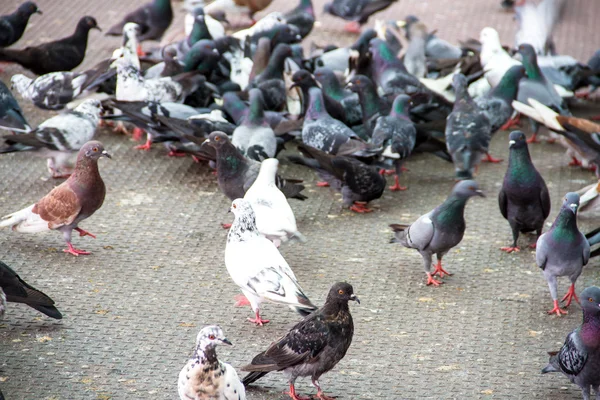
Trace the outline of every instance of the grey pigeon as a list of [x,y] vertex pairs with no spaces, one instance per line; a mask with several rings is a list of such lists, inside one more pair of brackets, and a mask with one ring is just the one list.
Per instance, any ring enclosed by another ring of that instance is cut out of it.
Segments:
[[250,106],[247,114],[240,125],[234,130],[231,143],[238,148],[245,155],[252,160],[261,161],[265,159],[274,157],[277,149],[277,141],[274,132],[265,117],[262,91],[256,88],[249,91]]
[[351,33],[361,33],[360,27],[365,24],[371,15],[387,8],[393,4],[396,0],[334,0],[330,3],[326,3],[324,7],[324,11],[330,14],[341,18],[350,22],[345,25],[345,30]]
[[11,87],[19,93],[21,97],[30,101],[38,108],[53,110],[58,110],[65,107],[65,105],[81,94],[88,82],[88,77],[85,73],[69,72],[55,72],[43,75],[35,79],[32,79],[22,74],[16,74],[11,77]]
[[487,153],[491,137],[491,123],[484,113],[473,100],[467,90],[467,81],[463,74],[456,74],[453,79],[453,85],[456,95],[456,100],[452,111],[448,117],[445,132],[447,148],[454,162],[457,179],[471,179],[475,169],[479,164],[483,155]]
[[153,0],[152,3],[148,3],[142,6],[128,14],[118,23],[114,25],[107,31],[106,35],[120,36],[125,24],[131,22],[138,24],[140,28],[139,41],[152,40],[159,40],[170,25],[173,18],[173,11],[171,5],[171,0]]
[[[438,37],[432,32],[427,35],[426,40],[425,53],[427,58],[435,60],[446,59],[458,59],[462,57],[462,50],[458,47]],[[406,37],[409,41],[412,40],[411,32],[411,26],[419,22],[419,18],[413,15],[408,15],[404,21],[398,21],[398,25],[405,28]]]
[[286,335],[270,345],[268,349],[254,357],[250,364],[241,369],[250,372],[243,380],[244,385],[249,385],[272,371],[283,371],[289,378],[289,394],[293,399],[298,400],[294,385],[298,377],[311,376],[312,384],[318,389],[317,398],[324,400],[332,398],[325,396],[318,381],[320,376],[334,368],[345,355],[352,342],[354,326],[347,301],[360,301],[353,291],[353,287],[349,283],[341,282],[333,285],[329,291],[325,304],[317,310],[292,327]]
[[34,130],[26,134],[4,136],[4,142],[6,146],[0,148],[0,154],[21,151],[34,151],[41,156],[48,159],[48,169],[53,178],[69,177],[73,167],[69,160],[83,145],[94,137],[100,118],[102,107],[99,100],[89,99],[83,102],[72,111],[55,116],[43,122]]
[[423,78],[427,76],[426,54],[426,45],[428,34],[426,26],[421,22],[417,22],[408,26],[406,30],[410,32],[410,39],[403,60],[404,64],[406,67],[407,71],[418,78]]
[[72,230],[76,230],[82,236],[96,237],[92,234],[78,227],[79,223],[93,214],[102,206],[106,191],[104,183],[98,171],[98,158],[103,157],[112,158],[99,141],[90,141],[83,146],[79,152],[75,169],[72,175],[64,182],[55,188],[36,203],[24,209],[3,217],[0,223],[0,228],[10,227],[14,231],[24,233],[33,233],[57,230],[61,232],[68,248],[62,251],[78,256],[91,253],[74,248],[71,242]]
[[600,399],[600,373],[600,347],[599,343],[600,333],[600,287],[592,286],[582,291],[581,296],[582,300],[583,322],[581,326],[572,331],[566,338],[562,348],[557,352],[550,352],[549,364],[543,369],[541,373],[560,372],[567,376],[571,382],[576,384],[581,388],[584,400],[590,400],[591,388],[596,391],[596,399]]
[[300,0],[298,6],[291,10],[285,13],[283,17],[287,23],[293,25],[297,27],[302,38],[305,38],[311,32],[316,18],[313,5],[312,0]]
[[[538,239],[541,234],[544,223],[550,212],[551,204],[548,190],[544,180],[533,164],[529,152],[525,136],[521,131],[512,131],[509,137],[509,163],[499,195],[499,206],[502,214],[509,222],[513,236],[512,246],[503,247],[500,249],[509,253],[520,250],[516,243],[520,232],[530,232],[535,231]],[[530,247],[535,248],[535,244]]]
[[[0,297],[5,301],[17,303],[23,303],[48,316],[55,319],[62,319],[62,315],[58,309],[54,306],[55,302],[49,297],[42,292],[36,289],[22,280],[18,274],[2,261],[0,261]],[[4,304],[0,306],[0,319],[4,312],[2,308]]]
[[25,118],[21,109],[18,103],[6,85],[0,80],[0,129],[11,131],[27,132],[31,129]]
[[373,211],[367,207],[367,203],[381,197],[385,188],[386,181],[375,167],[366,164],[352,157],[331,155],[309,146],[301,144],[297,147],[305,157],[291,156],[287,157],[293,162],[314,169],[327,184],[318,183],[317,186],[330,186],[342,193],[343,206],[357,213],[367,213]]
[[[220,189],[229,199],[233,200],[244,197],[245,193],[252,185],[258,176],[260,169],[260,162],[248,159],[241,154],[224,133],[216,131],[210,134],[205,143],[209,146],[213,147],[216,151],[217,178]],[[286,198],[295,198],[303,201],[307,197],[300,193],[305,187],[296,180],[285,180],[278,176],[276,178],[276,185],[286,196]]]
[[[464,180],[456,184],[445,202],[428,213],[423,215],[410,225],[398,224],[389,225],[395,233],[392,243],[400,243],[403,247],[416,249],[422,256],[428,285],[432,284],[438,287],[442,282],[433,278],[437,273],[442,278],[444,274],[451,275],[441,266],[442,257],[451,249],[459,244],[462,240],[466,227],[464,216],[465,205],[470,197],[477,196],[485,197],[474,180]],[[432,257],[434,253],[437,258],[434,274],[431,273]]]
[[196,345],[192,356],[180,372],[178,382],[178,393],[181,400],[187,400],[201,398],[224,400],[246,400],[245,389],[233,367],[229,364],[222,362],[217,358],[216,349],[217,345],[233,345],[226,337],[219,326],[213,325],[202,328],[196,337]]
[[292,49],[288,44],[280,43],[274,49],[271,55],[268,63],[265,69],[252,80],[250,88],[256,87],[262,91],[266,109],[278,111],[282,109],[286,103],[287,91],[285,85],[283,73],[286,59],[292,56]]
[[362,113],[359,100],[359,95],[343,88],[333,70],[327,67],[320,67],[314,70],[314,78],[321,86],[323,91],[327,93],[329,97],[339,102],[343,107],[345,114],[345,120],[350,126],[360,124],[362,120]]
[[42,13],[34,2],[28,1],[19,6],[17,10],[11,14],[0,16],[0,48],[8,47],[18,41],[22,36],[28,23],[30,17],[35,13],[42,14]]
[[554,306],[547,314],[567,314],[566,310],[560,308],[557,295],[557,276],[568,276],[571,281],[571,286],[561,301],[567,301],[565,308],[569,306],[573,298],[579,303],[575,290],[575,283],[582,271],[584,265],[588,263],[590,255],[590,246],[587,240],[577,227],[577,211],[579,206],[580,198],[577,193],[571,192],[566,194],[559,213],[550,229],[539,237],[536,246],[536,263],[542,270],[544,276],[548,283]]

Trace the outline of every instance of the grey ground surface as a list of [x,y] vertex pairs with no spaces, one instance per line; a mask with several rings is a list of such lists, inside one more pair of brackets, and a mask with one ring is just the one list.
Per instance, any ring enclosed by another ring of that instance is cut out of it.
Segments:
[[[234,308],[233,296],[240,293],[227,274],[223,261],[226,233],[219,224],[230,220],[229,201],[220,193],[208,166],[194,164],[190,158],[169,158],[161,145],[148,152],[135,151],[131,139],[102,130],[98,136],[114,159],[101,161],[100,170],[108,188],[105,206],[81,225],[99,238],[74,238],[74,246],[92,251],[92,255],[78,258],[62,253],[63,241],[58,233],[23,235],[0,231],[0,259],[14,268],[25,280],[54,298],[65,319],[55,322],[25,306],[12,304],[0,328],[0,387],[8,399],[176,399],[176,378],[192,349],[197,331],[206,324],[220,324],[235,347],[218,349],[220,358],[239,368],[300,318],[288,309],[266,303],[263,315],[273,321],[261,329],[246,322],[250,308]],[[382,199],[373,203],[376,212],[363,216],[340,210],[340,196],[328,188],[315,188],[316,177],[306,169],[282,162],[283,175],[306,180],[308,201],[291,201],[300,229],[309,239],[307,243],[283,246],[282,251],[312,301],[321,305],[330,285],[339,279],[352,283],[363,304],[351,306],[356,328],[354,341],[345,359],[320,381],[326,392],[344,399],[462,399],[466,398],[579,399],[580,391],[560,375],[539,375],[547,360],[546,351],[559,349],[567,333],[580,323],[581,315],[577,304],[565,318],[545,315],[552,304],[546,283],[535,265],[533,250],[510,255],[499,252],[499,247],[510,243],[510,228],[499,212],[496,197],[507,164],[483,165],[477,178],[489,197],[473,199],[466,208],[467,230],[464,241],[445,258],[445,267],[455,274],[440,288],[425,287],[420,255],[388,243],[392,235],[387,225],[394,222],[410,222],[442,201],[453,185],[451,166],[427,154],[411,158],[404,178],[410,190],[397,193],[386,191]],[[511,44],[515,25],[510,15],[499,11],[499,1],[401,1],[384,14],[398,19],[410,13],[417,15],[451,41],[476,36],[484,25],[498,27],[506,44]],[[80,15],[94,15],[104,29],[141,1],[92,1],[46,0],[37,2],[45,15],[35,17],[17,48],[69,34]],[[59,182],[47,178],[45,160],[20,154],[0,156],[0,216],[34,203]],[[600,42],[600,33],[591,22],[600,14],[600,1],[570,0],[565,20],[557,32],[558,49],[586,61]],[[592,173],[567,166],[568,160],[559,146],[544,143],[531,148],[535,163],[548,183],[553,203],[550,223],[564,194],[594,181]],[[249,390],[249,399],[285,399],[285,378],[273,372]],[[354,37],[341,33],[342,22],[325,16],[308,41],[349,43]],[[121,41],[91,31],[89,56],[80,68],[89,67],[110,53]],[[578,290],[600,282],[600,264],[594,259],[579,278]],[[507,133],[501,132],[494,138],[492,148],[495,156],[507,157]],[[35,125],[51,115],[25,106],[26,117]],[[19,0],[0,1],[0,15],[14,9]],[[581,228],[597,227],[598,218],[579,219]],[[299,381],[299,393],[315,393],[308,380]],[[5,83],[20,68],[10,66],[0,77]],[[289,9],[293,5],[276,0],[270,9]],[[567,291],[567,279],[560,279],[560,293]]]

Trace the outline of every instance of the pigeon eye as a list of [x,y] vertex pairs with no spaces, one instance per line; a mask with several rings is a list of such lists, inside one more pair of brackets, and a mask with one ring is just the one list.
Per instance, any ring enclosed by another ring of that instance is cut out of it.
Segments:
[[219,141],[220,139],[219,135],[218,137],[217,135],[215,138],[215,141]]
[[92,152],[98,152],[98,148],[96,147],[95,146],[92,150],[94,151]]
[[344,290],[340,289],[339,291],[338,289],[338,293],[341,295],[344,294]]
[[232,205],[233,208],[237,208],[237,205],[235,204]]
[[474,186],[470,186],[469,189],[470,190],[472,191],[476,190]]
[[215,335],[212,334],[207,337],[211,340],[214,340],[215,339]]
[[591,296],[590,298],[588,298],[589,303],[590,302],[594,302],[594,300]]

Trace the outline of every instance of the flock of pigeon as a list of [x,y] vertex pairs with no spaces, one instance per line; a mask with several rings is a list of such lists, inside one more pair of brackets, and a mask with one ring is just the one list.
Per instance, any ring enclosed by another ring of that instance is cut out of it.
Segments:
[[[19,40],[33,14],[42,13],[33,2],[25,2],[12,14],[0,17],[0,61],[17,63],[37,76],[13,75],[10,87],[24,100],[46,110],[65,110],[32,129],[8,86],[0,82],[0,128],[6,131],[0,153],[33,152],[47,159],[51,177],[67,179],[34,204],[2,218],[0,226],[24,233],[60,230],[68,248],[63,251],[75,256],[91,254],[72,245],[72,231],[96,238],[78,225],[101,208],[107,191],[98,169],[99,158],[112,158],[101,142],[93,140],[100,124],[112,125],[116,131],[148,136],[142,151],[162,142],[172,156],[190,156],[215,168],[219,188],[230,199],[234,220],[229,229],[225,251],[225,267],[242,292],[236,304],[251,306],[254,325],[268,324],[259,311],[264,300],[287,306],[304,318],[241,370],[249,372],[241,381],[233,366],[217,360],[216,345],[231,345],[219,326],[207,326],[198,333],[194,354],[178,376],[178,392],[181,399],[246,399],[245,387],[272,371],[283,371],[289,378],[289,397],[302,400],[293,387],[297,377],[311,377],[319,399],[328,399],[317,380],[343,358],[351,343],[354,329],[348,301],[359,301],[350,283],[334,283],[320,309],[310,301],[278,248],[287,241],[307,241],[299,231],[289,199],[306,200],[301,181],[279,177],[277,156],[287,143],[300,151],[286,159],[314,170],[322,180],[316,186],[329,186],[341,192],[343,207],[358,213],[371,212],[368,203],[381,197],[386,187],[385,174],[394,174],[393,191],[407,190],[400,183],[404,161],[416,152],[425,152],[453,163],[457,183],[445,202],[410,224],[392,224],[393,242],[420,252],[428,285],[439,286],[447,272],[441,258],[460,243],[466,230],[464,211],[468,198],[485,195],[474,179],[481,161],[501,162],[488,152],[492,134],[519,124],[519,116],[527,117],[533,134],[529,140],[519,129],[510,132],[508,168],[498,197],[500,211],[510,224],[514,241],[502,251],[519,252],[519,233],[536,232],[536,261],[549,285],[553,306],[549,314],[563,315],[573,299],[582,305],[584,323],[570,334],[542,372],[561,371],[582,388],[584,400],[600,387],[600,287],[588,287],[577,297],[575,283],[589,259],[600,252],[589,248],[600,241],[600,228],[584,236],[577,228],[577,210],[597,207],[600,185],[594,184],[579,193],[567,193],[554,223],[546,233],[541,233],[551,208],[548,188],[529,156],[528,144],[537,141],[539,127],[547,126],[551,140],[565,147],[574,164],[593,170],[600,178],[600,125],[571,115],[569,105],[593,94],[600,82],[600,50],[585,64],[556,53],[551,34],[561,18],[562,0],[502,2],[514,9],[520,24],[514,53],[501,45],[497,31],[491,28],[482,29],[480,40],[469,40],[456,46],[436,36],[414,15],[402,21],[377,21],[375,29],[360,29],[370,15],[389,6],[394,0],[333,0],[324,11],[350,21],[347,30],[361,34],[352,46],[314,48],[308,56],[301,44],[316,22],[312,0],[305,0],[287,13],[272,12],[256,22],[252,17],[271,2],[218,0],[208,5],[189,0],[185,28],[166,37],[173,18],[171,0],[154,0],[124,17],[106,33],[123,37],[122,45],[107,59],[88,71],[70,72],[84,60],[90,29],[100,29],[92,16],[81,17],[72,36],[20,50],[7,48]],[[22,302],[53,318],[62,318],[52,299],[24,282],[10,267],[0,262],[1,314],[9,302]],[[249,17],[252,26],[229,34],[233,14]],[[560,306],[557,290],[557,277],[568,276],[572,283]],[[162,39],[160,46],[144,53],[141,42]]]

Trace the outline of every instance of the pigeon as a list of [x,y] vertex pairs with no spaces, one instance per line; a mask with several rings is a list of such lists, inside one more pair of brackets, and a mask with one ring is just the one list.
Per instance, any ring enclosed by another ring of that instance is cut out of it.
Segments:
[[139,41],[154,40],[160,40],[163,35],[170,25],[173,18],[173,11],[171,5],[171,0],[153,0],[152,3],[148,3],[142,6],[125,16],[123,20],[113,26],[107,31],[106,35],[120,36],[126,23],[133,22],[140,26],[140,32]]
[[266,8],[271,4],[272,0],[259,0],[255,1],[245,0],[215,0],[204,7],[204,11],[208,15],[214,16],[220,12],[222,12],[228,15],[234,14],[237,15],[243,14],[249,17],[253,25],[255,25],[254,14]]
[[491,136],[491,123],[484,113],[471,98],[467,90],[467,81],[463,74],[456,74],[453,79],[453,84],[456,94],[456,100],[452,113],[448,116],[445,133],[447,148],[454,162],[457,179],[471,179],[475,168],[479,165],[483,154],[487,154]]
[[292,327],[286,335],[270,345],[268,349],[254,357],[249,365],[242,367],[242,370],[250,372],[243,380],[244,385],[249,385],[272,371],[283,371],[289,378],[289,395],[294,400],[302,399],[296,393],[294,384],[298,377],[310,376],[313,384],[317,390],[317,397],[322,400],[332,399],[324,394],[318,381],[321,376],[335,367],[345,355],[352,342],[354,327],[348,304],[349,301],[361,302],[354,293],[352,285],[344,282],[338,282],[331,287],[324,305]]
[[79,223],[90,216],[102,206],[106,192],[104,183],[98,171],[98,158],[103,157],[112,158],[99,141],[91,141],[83,145],[79,152],[75,169],[71,176],[36,203],[26,208],[3,217],[0,221],[0,228],[10,227],[14,231],[24,233],[34,233],[52,230],[57,230],[61,232],[68,248],[62,251],[76,256],[91,254],[85,251],[74,248],[71,242],[71,235],[73,228],[82,236],[96,237],[92,234],[78,227]]
[[496,87],[508,69],[513,66],[517,66],[521,64],[518,60],[512,58],[502,46],[498,32],[494,29],[490,27],[486,27],[481,30],[480,35],[481,48],[480,59],[481,65],[485,73],[484,75],[491,87]]
[[43,122],[34,130],[27,134],[11,135],[3,137],[6,146],[0,148],[0,154],[21,151],[34,151],[48,160],[48,169],[53,178],[62,178],[70,176],[72,171],[72,165],[70,165],[70,159],[72,155],[80,150],[82,146],[93,138],[98,125],[102,108],[100,101],[95,99],[87,99],[72,111],[57,115]]
[[389,114],[391,107],[391,103],[386,100],[386,99],[379,97],[374,83],[366,76],[358,74],[349,79],[347,86],[350,90],[358,95],[362,118],[362,123],[367,137],[372,137],[373,130],[375,126],[377,119],[381,116]]
[[[204,142],[209,146],[213,147],[216,151],[217,178],[220,189],[229,199],[233,200],[244,197],[245,193],[252,185],[258,176],[260,169],[260,163],[256,161],[248,159],[242,155],[230,141],[227,135],[222,132],[217,131],[210,134],[209,138]],[[303,200],[307,197],[300,193],[305,187],[296,180],[285,180],[277,176],[276,181],[277,187],[285,194],[286,198],[295,198],[299,200]]]
[[178,382],[178,392],[180,400],[201,399],[230,400],[246,400],[245,389],[233,367],[229,364],[222,362],[217,358],[216,347],[222,344],[230,346],[233,344],[224,336],[222,329],[215,324],[201,329],[197,336],[195,349],[192,356],[180,372]]
[[90,29],[96,29],[101,30],[97,25],[96,20],[90,16],[85,16],[79,20],[75,32],[70,36],[57,41],[45,43],[35,47],[28,47],[22,50],[4,49],[0,49],[0,62],[14,62],[38,75],[42,75],[53,72],[64,71],[69,71],[80,65],[85,56],[87,44],[88,34]]
[[19,132],[27,132],[31,130],[29,125],[24,116],[21,108],[9,89],[1,80],[0,82],[0,129]]
[[[477,182],[470,180],[465,180],[457,183],[453,188],[452,192],[445,202],[428,213],[423,215],[410,225],[398,224],[389,225],[395,233],[391,243],[400,243],[403,247],[416,249],[421,255],[423,259],[425,272],[427,276],[427,285],[438,286],[444,282],[436,280],[434,276],[438,273],[441,279],[444,275],[451,275],[442,266],[442,257],[451,249],[459,244],[462,240],[466,227],[464,216],[464,209],[468,199],[474,196],[486,197],[479,188]],[[432,257],[436,253],[437,261],[434,273],[431,273]]]
[[566,337],[564,344],[559,351],[549,352],[550,357],[548,365],[540,372],[544,374],[550,372],[561,372],[581,388],[584,400],[589,400],[591,393],[590,387],[596,391],[596,400],[600,395],[600,377],[598,373],[600,369],[600,288],[592,285],[581,292],[583,317],[583,323]]
[[250,159],[258,161],[274,157],[276,153],[277,145],[275,134],[265,117],[264,113],[262,92],[258,89],[252,89],[249,91],[250,105],[249,112],[238,127],[234,130],[231,143]]
[[301,37],[304,38],[311,32],[316,19],[312,0],[300,0],[298,6],[284,14],[283,17],[286,23],[296,26],[299,30]]
[[322,89],[328,96],[342,105],[345,115],[344,119],[349,126],[357,125],[362,122],[362,117],[361,104],[359,100],[359,95],[343,88],[333,70],[327,67],[320,67],[315,69],[314,74],[314,78],[320,85]]
[[89,77],[85,73],[67,72],[54,72],[40,76],[36,79],[32,79],[22,74],[13,75],[11,79],[11,87],[18,92],[21,97],[30,101],[38,108],[50,110],[58,110],[63,109],[65,105],[81,94],[84,89]]
[[542,270],[550,290],[554,306],[548,313],[557,315],[566,314],[566,310],[560,308],[557,295],[557,276],[569,276],[572,285],[561,301],[567,301],[565,308],[569,306],[574,298],[579,304],[579,300],[575,292],[575,283],[582,271],[583,267],[588,263],[590,254],[590,246],[587,240],[577,227],[577,211],[579,206],[580,198],[577,193],[570,192],[565,195],[561,209],[550,229],[539,237],[536,244],[536,263]]
[[237,199],[232,202],[230,211],[234,213],[235,218],[228,234],[225,252],[225,261],[226,267],[231,277],[240,288],[245,298],[240,297],[236,306],[250,305],[256,317],[247,319],[259,326],[270,322],[260,317],[260,304],[265,300],[289,306],[293,310],[304,316],[317,309],[308,298],[300,286],[293,272],[274,244],[268,239],[260,234],[257,228],[254,210],[248,201],[243,199]]
[[330,186],[342,193],[342,205],[357,213],[367,213],[373,211],[367,207],[367,203],[381,197],[385,188],[386,181],[375,167],[367,165],[352,157],[331,155],[309,146],[301,144],[297,147],[305,157],[289,156],[290,161],[316,170],[319,175],[327,184],[318,183],[317,186]]
[[34,13],[42,14],[42,11],[38,9],[37,5],[34,2],[28,1],[19,6],[15,12],[11,14],[0,16],[0,48],[4,48],[10,46],[16,42],[22,37],[30,18]]
[[423,78],[427,76],[426,53],[426,45],[428,34],[426,26],[420,22],[412,23],[407,27],[407,31],[410,32],[410,39],[403,60],[404,63],[408,72],[418,78]]
[[266,109],[278,111],[282,109],[286,103],[287,91],[285,85],[283,73],[286,58],[292,56],[292,49],[288,44],[280,43],[274,49],[271,55],[268,63],[266,67],[261,73],[257,75],[251,83],[250,88],[256,87],[262,91]]
[[[293,73],[291,89],[297,87],[301,89],[302,93],[302,111],[301,116],[304,116],[309,105],[309,101],[310,97],[309,92],[311,87],[319,87],[318,83],[312,75],[307,70],[301,69]],[[340,103],[328,95],[327,91],[321,91],[326,111],[329,115],[335,119],[347,124],[346,115],[345,110],[341,103]]]
[[[425,54],[428,59],[433,60],[442,60],[446,59],[455,60],[461,58],[463,53],[460,48],[436,36],[435,32],[427,33],[425,47]],[[396,21],[396,25],[400,28],[404,28],[407,40],[411,41],[413,32],[411,28],[414,25],[420,22],[419,18],[413,15],[409,15],[402,21]]]
[[388,116],[382,116],[378,118],[373,130],[372,145],[378,147],[383,151],[382,155],[387,158],[393,160],[395,176],[395,184],[388,189],[393,191],[406,190],[406,187],[400,186],[399,181],[399,176],[402,170],[402,165],[404,161],[412,152],[416,144],[417,131],[414,124],[410,119],[409,113],[410,101],[410,97],[406,95],[401,94],[396,97],[392,106],[392,110]]
[[[503,184],[498,197],[500,210],[504,218],[508,220],[513,234],[513,241],[512,246],[502,247],[501,250],[509,253],[521,251],[517,243],[520,232],[536,232],[536,241],[541,234],[544,223],[550,212],[551,204],[548,190],[544,180],[532,163],[525,136],[521,131],[512,131],[509,137],[509,161]],[[530,247],[535,248],[535,244]]]
[[214,40],[202,39],[195,43],[186,54],[183,60],[183,72],[197,71],[202,74],[209,76],[212,71],[216,69],[218,63],[221,58],[220,52],[216,49]]
[[[23,281],[15,271],[0,260],[0,291],[2,299],[9,302],[22,303],[27,305],[51,318],[58,319],[62,319],[62,315],[58,309],[54,306],[55,302],[45,294]],[[2,309],[5,304],[0,305],[0,319],[5,311]]]
[[256,225],[259,232],[274,243],[278,248],[281,242],[286,242],[293,238],[297,239],[302,242],[306,241],[305,237],[298,231],[294,214],[285,196],[277,187],[275,182],[279,161],[274,158],[269,158],[262,161],[259,174],[255,181],[245,194],[244,199],[249,202],[253,209],[256,217]]
[[366,23],[370,16],[391,6],[396,0],[333,0],[332,2],[324,4],[324,12],[325,12],[351,22],[345,25],[345,30],[351,33],[361,34],[361,26]]

